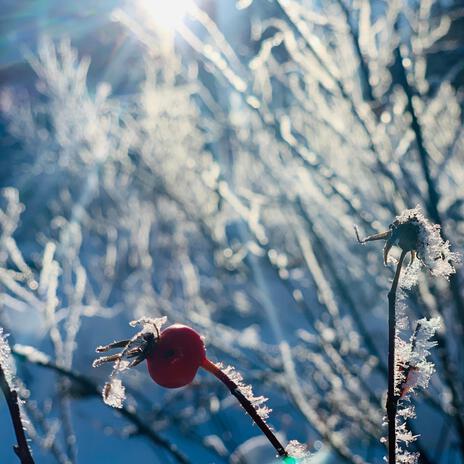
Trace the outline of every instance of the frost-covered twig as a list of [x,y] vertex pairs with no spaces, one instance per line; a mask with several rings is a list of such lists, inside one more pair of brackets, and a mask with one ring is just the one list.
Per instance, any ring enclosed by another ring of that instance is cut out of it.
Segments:
[[9,411],[13,425],[17,441],[17,445],[14,446],[14,450],[19,459],[22,464],[34,464],[34,463],[24,430],[19,403],[18,393],[17,392],[12,384],[12,375],[9,366],[10,348],[6,341],[1,328],[0,331],[0,387],[3,392]]
[[269,417],[270,410],[264,403],[268,400],[263,396],[255,396],[251,386],[244,383],[241,375],[231,367],[223,368],[221,364],[214,364],[206,357],[206,350],[202,337],[190,327],[179,324],[172,325],[161,331],[161,327],[167,318],[155,319],[144,317],[130,325],[142,324],[144,328],[130,339],[113,342],[107,345],[98,347],[97,352],[104,352],[116,348],[123,348],[118,354],[100,357],[94,361],[93,367],[98,367],[105,363],[115,361],[115,366],[103,391],[103,397],[106,403],[118,408],[122,408],[125,396],[122,384],[115,376],[119,371],[134,367],[146,360],[149,373],[154,382],[165,388],[180,388],[189,385],[194,379],[199,368],[203,368],[224,383],[277,451],[278,455],[283,458],[292,458],[291,453],[285,448],[265,421]]
[[396,464],[396,420],[397,406],[399,397],[396,395],[395,368],[396,324],[396,296],[402,265],[407,252],[403,250],[399,259],[391,288],[388,294],[389,309],[388,322],[389,327],[388,336],[388,344],[389,348],[388,355],[388,382],[387,405],[388,439],[388,460],[389,464]]
[[207,360],[203,363],[203,368],[214,375],[222,382],[223,382],[230,391],[237,399],[245,410],[272,444],[280,456],[286,457],[287,453],[284,447],[265,421],[262,414],[258,412],[255,405],[248,399],[248,395],[243,393],[243,389],[240,385],[241,377],[238,377],[239,380],[234,381],[234,379],[224,370],[219,366]]
[[27,441],[22,423],[18,395],[16,390],[10,388],[1,365],[0,366],[0,388],[2,389],[10,414],[13,424],[17,441],[17,445],[14,446],[14,450],[22,464],[33,464],[34,462]]
[[[387,414],[388,436],[388,464],[405,463],[416,463],[418,454],[401,449],[397,443],[397,439],[409,444],[417,439],[407,428],[405,420],[415,416],[413,407],[398,408],[399,401],[417,386],[426,387],[434,370],[433,364],[426,360],[430,348],[437,343],[429,341],[439,326],[439,320],[435,319],[419,321],[409,343],[398,337],[398,328],[403,322],[397,314],[397,290],[399,285],[409,289],[416,283],[419,264],[424,264],[432,275],[448,278],[455,272],[453,263],[459,260],[460,256],[450,251],[449,242],[443,240],[440,234],[440,225],[430,223],[424,216],[420,207],[402,212],[390,226],[388,231],[361,240],[357,230],[355,229],[358,242],[363,243],[373,240],[385,239],[384,254],[384,261],[387,265],[389,252],[394,244],[402,249],[391,288],[388,294],[389,310],[388,320],[389,332],[388,375]],[[404,257],[411,252],[411,261],[401,284],[400,278]],[[414,261],[417,255],[419,263]]]

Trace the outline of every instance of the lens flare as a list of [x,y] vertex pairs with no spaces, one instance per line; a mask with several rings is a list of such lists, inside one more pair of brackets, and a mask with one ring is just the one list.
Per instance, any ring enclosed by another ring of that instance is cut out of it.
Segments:
[[143,0],[143,7],[158,26],[166,30],[174,30],[179,27],[187,14],[194,6],[194,0]]

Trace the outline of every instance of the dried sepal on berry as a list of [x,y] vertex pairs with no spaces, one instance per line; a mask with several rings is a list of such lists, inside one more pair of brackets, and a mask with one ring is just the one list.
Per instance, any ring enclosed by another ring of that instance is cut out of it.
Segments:
[[108,381],[103,388],[102,395],[105,403],[113,407],[122,408],[125,397],[125,389],[121,381],[117,376],[122,372],[137,365],[146,359],[151,352],[156,339],[159,338],[162,325],[166,322],[167,317],[157,318],[144,317],[138,320],[129,322],[132,327],[141,325],[142,329],[135,334],[132,338],[124,340],[116,341],[106,345],[98,346],[96,350],[99,354],[117,348],[123,348],[120,352],[115,354],[102,356],[93,361],[92,367],[97,367],[110,362],[114,362],[113,368]]

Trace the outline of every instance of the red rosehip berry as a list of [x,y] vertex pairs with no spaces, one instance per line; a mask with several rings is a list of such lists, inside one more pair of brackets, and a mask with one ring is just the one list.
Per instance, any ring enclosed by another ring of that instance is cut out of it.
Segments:
[[[233,376],[229,375],[231,367],[223,370],[220,364],[214,364],[206,356],[206,350],[201,336],[193,329],[185,325],[175,324],[160,332],[160,328],[167,318],[153,319],[145,317],[131,323],[131,325],[142,324],[144,328],[131,339],[115,341],[107,345],[97,347],[97,352],[102,353],[117,348],[123,348],[120,353],[100,357],[93,362],[94,368],[106,363],[116,363],[110,377],[111,381],[105,385],[103,393],[105,402],[116,407],[122,407],[121,397],[121,382],[114,393],[115,374],[119,371],[134,367],[146,359],[149,373],[152,379],[161,386],[167,388],[177,388],[185,386],[191,383],[200,367],[211,373],[223,383],[237,399],[245,410],[269,440],[281,457],[288,457],[288,453],[266,423],[262,410],[257,408],[253,401],[261,404],[263,397],[255,398],[250,387],[243,384],[241,376],[237,374]],[[115,403],[114,396],[119,401]],[[123,358],[125,362],[121,368]]]
[[206,358],[205,346],[201,337],[196,331],[189,327],[179,324],[174,324],[162,331],[159,337],[154,344],[153,348],[147,359],[147,364],[150,376],[158,384],[166,388],[178,388],[188,385],[194,378],[198,369],[204,362]]

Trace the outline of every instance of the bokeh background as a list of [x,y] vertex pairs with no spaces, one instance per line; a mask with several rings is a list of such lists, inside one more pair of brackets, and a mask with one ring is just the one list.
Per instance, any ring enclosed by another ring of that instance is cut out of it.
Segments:
[[[153,384],[143,365],[123,377],[128,396],[124,415],[104,404],[98,393],[110,368],[91,369],[97,345],[134,334],[128,322],[143,315],[191,325],[205,337],[210,359],[235,366],[257,393],[269,397],[270,422],[284,440],[296,439],[308,445],[315,463],[382,462],[387,352],[387,294],[394,267],[384,267],[381,244],[359,245],[354,238],[353,223],[365,235],[383,231],[402,210],[420,205],[458,252],[464,244],[464,139],[462,121],[464,70],[464,3],[451,0],[197,0],[117,0],[66,2],[55,0],[0,0],[0,322],[16,352],[17,385],[23,398],[29,436],[37,463],[76,463],[177,462],[167,448],[174,444],[191,463],[272,463],[273,451],[224,388],[213,378],[200,372],[193,384],[180,390],[165,390]],[[406,338],[418,318],[440,315],[443,322],[432,357],[437,370],[427,391],[415,397],[417,416],[409,426],[420,438],[409,447],[422,453],[421,463],[464,463],[464,359],[462,270],[448,281],[430,278],[424,270],[408,297]],[[0,462],[14,463],[14,435],[3,399],[0,403]],[[44,354],[24,356],[17,345],[29,345]]]

